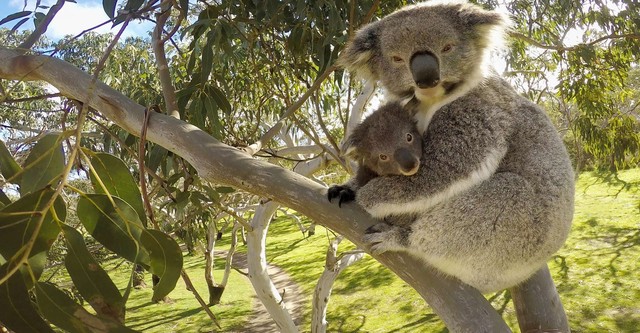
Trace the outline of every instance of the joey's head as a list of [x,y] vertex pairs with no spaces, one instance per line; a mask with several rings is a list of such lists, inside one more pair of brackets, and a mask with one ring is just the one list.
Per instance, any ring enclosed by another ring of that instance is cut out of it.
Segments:
[[357,161],[362,166],[367,167],[380,176],[389,175],[404,175],[409,176],[414,174],[419,170],[423,141],[411,112],[402,107],[399,102],[391,102],[381,107],[370,115],[354,129],[345,146],[345,155]]
[[478,6],[464,2],[429,1],[421,4],[406,7],[360,29],[341,53],[339,64],[365,78],[379,80],[395,100],[414,96],[422,102],[436,102],[447,96],[454,95],[460,96],[480,82],[490,66],[488,62],[488,55],[495,45],[501,42],[501,34],[507,22],[506,18],[498,12],[487,11]]

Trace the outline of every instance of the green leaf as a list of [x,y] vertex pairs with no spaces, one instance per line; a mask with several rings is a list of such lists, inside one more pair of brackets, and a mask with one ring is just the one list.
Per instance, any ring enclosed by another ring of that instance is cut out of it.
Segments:
[[6,195],[2,189],[0,189],[0,208],[1,208],[12,203],[11,201]]
[[83,237],[78,231],[71,227],[64,225],[63,230],[68,250],[65,259],[65,266],[75,286],[84,299],[89,303],[99,316],[107,317],[121,322],[124,321],[125,307],[125,302],[117,287],[112,281],[109,276],[100,265],[93,257],[86,247]]
[[223,91],[221,90],[217,87],[210,85],[209,88],[212,96],[216,102],[216,103],[228,116],[230,113],[232,108],[230,104]]
[[162,162],[168,156],[168,152],[166,149],[159,145],[154,145],[149,155],[149,160],[147,163],[147,167],[153,171],[156,172]]
[[183,12],[185,16],[188,15],[189,0],[179,0],[180,8],[182,12]]
[[140,248],[139,243],[140,235],[144,228],[138,217],[137,213],[128,203],[117,197],[111,197],[116,205],[114,206],[107,195],[99,194],[89,194],[78,199],[77,213],[80,220],[87,230],[94,238],[108,249],[128,260],[142,265],[148,267],[149,263],[149,259],[148,255],[144,249]]
[[[143,224],[146,224],[146,217],[140,192],[138,186],[126,164],[119,158],[110,154],[104,153],[97,153],[91,157],[91,165],[109,193],[113,196],[117,196],[126,202],[134,208]],[[96,192],[106,194],[105,190],[99,183],[93,173],[91,173],[91,181]]]
[[137,11],[141,7],[144,2],[144,0],[129,0],[125,6],[124,10],[125,9],[127,11]]
[[88,312],[79,304],[75,303],[68,295],[53,285],[48,283],[38,283],[36,286],[36,296],[39,308],[45,318],[55,325],[71,333],[98,332],[137,332],[117,322],[109,319],[96,316]]
[[[54,332],[51,328],[40,316],[30,299],[28,290],[20,273],[12,275],[6,282],[0,285],[0,322],[12,331],[28,333]],[[8,272],[8,263],[0,267],[0,276],[5,277]]]
[[15,183],[20,182],[20,175],[14,179],[11,179],[18,174],[22,169],[18,164],[13,158],[4,143],[4,142],[0,141],[0,172],[6,180],[9,180]]
[[117,0],[103,0],[103,8],[105,12],[110,19],[113,19],[115,15],[115,11],[117,2]]
[[27,16],[28,16],[33,12],[29,11],[23,11],[15,13],[14,13],[7,16],[1,20],[0,21],[0,25],[14,20],[20,18]]
[[[15,202],[2,208],[0,212],[0,254],[8,261],[26,246],[38,226],[38,223],[42,217],[37,212],[43,210],[51,199],[55,192],[49,188],[25,195]],[[33,259],[28,262],[37,279],[42,272],[46,258],[46,252],[50,247],[57,237],[60,231],[58,224],[54,222],[50,208],[44,217],[40,226],[39,231],[29,255]],[[66,217],[66,207],[64,201],[58,196],[53,206],[57,216],[63,221]]]
[[46,17],[45,14],[44,14],[40,12],[36,12],[35,14],[34,12],[34,28],[37,28],[45,18]]
[[154,287],[154,292],[152,298],[153,302],[161,300],[171,292],[175,287],[181,273],[183,262],[182,253],[178,244],[169,236],[162,232],[157,230],[149,229],[144,232],[141,236],[141,242],[145,248],[149,252],[151,263],[150,268],[150,272],[160,277],[159,281]]
[[61,175],[64,169],[64,153],[62,149],[61,142],[58,135],[49,134],[41,138],[31,150],[25,162],[24,171],[20,188],[21,195],[23,195],[43,188]]
[[13,32],[15,31],[26,22],[30,19],[27,16],[19,21],[12,27],[11,32]]

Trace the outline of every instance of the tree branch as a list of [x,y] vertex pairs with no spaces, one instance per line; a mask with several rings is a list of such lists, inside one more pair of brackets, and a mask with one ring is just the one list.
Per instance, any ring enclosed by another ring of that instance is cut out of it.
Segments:
[[[307,178],[282,168],[256,159],[234,148],[221,143],[197,127],[163,114],[152,114],[146,138],[185,158],[207,180],[228,185],[259,195],[268,197],[304,214],[319,223],[343,235],[358,246],[365,247],[362,237],[366,229],[376,223],[364,210],[355,205],[346,205],[342,209],[326,200],[326,188]],[[422,261],[405,253],[391,252],[374,257],[410,285],[426,300],[445,323],[451,332],[510,332],[509,328],[487,300],[476,290],[454,279],[446,277],[428,266]],[[50,83],[65,95],[78,100],[86,100],[92,77],[72,65],[61,60],[42,56],[23,55],[18,51],[0,48],[0,78],[18,80],[38,80]],[[144,119],[144,108],[103,83],[97,82],[93,90],[94,97],[89,99],[90,106],[132,134],[139,136]]]
[[513,31],[509,32],[509,36],[518,39],[522,40],[534,46],[542,49],[560,51],[572,51],[584,46],[589,46],[594,45],[607,40],[614,39],[620,39],[624,38],[635,39],[640,39],[640,34],[636,34],[634,33],[618,35],[619,34],[612,34],[601,37],[589,42],[584,43],[580,43],[576,45],[572,46],[556,45],[550,45],[544,44],[530,37],[518,32]]
[[172,3],[166,0],[161,3],[161,12],[157,14],[156,25],[152,34],[152,46],[156,61],[159,81],[160,81],[164,99],[167,114],[179,119],[180,115],[178,109],[177,100],[174,86],[173,86],[165,51],[165,39],[162,38],[162,34],[164,26],[171,14]]

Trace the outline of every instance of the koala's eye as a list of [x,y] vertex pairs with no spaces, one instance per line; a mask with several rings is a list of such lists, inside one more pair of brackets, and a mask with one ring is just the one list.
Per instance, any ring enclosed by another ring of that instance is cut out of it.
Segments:
[[400,57],[398,56],[393,56],[392,59],[394,63],[401,63],[405,61]]
[[406,135],[406,139],[408,143],[409,141],[409,143],[413,141],[413,137],[412,134],[408,133]]
[[380,154],[379,157],[380,160],[385,161],[388,159],[388,156],[384,154]]
[[447,44],[442,48],[441,52],[444,53],[446,53],[452,50],[453,48],[453,44]]

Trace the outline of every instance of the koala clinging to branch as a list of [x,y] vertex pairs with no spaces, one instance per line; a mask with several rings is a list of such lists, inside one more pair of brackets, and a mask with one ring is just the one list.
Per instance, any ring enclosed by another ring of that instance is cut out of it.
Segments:
[[[521,283],[544,265],[550,256],[562,246],[569,232],[573,214],[574,176],[567,152],[557,132],[542,109],[516,93],[505,81],[490,70],[488,59],[490,51],[506,24],[503,15],[467,3],[435,2],[407,7],[363,27],[347,45],[340,58],[341,65],[367,79],[379,80],[392,100],[417,102],[416,120],[424,142],[420,167],[414,175],[391,175],[374,178],[357,190],[355,200],[373,216],[392,222],[375,225],[366,237],[374,253],[389,251],[407,251],[421,258],[444,273],[452,275],[483,292],[497,291]],[[394,217],[417,216],[409,225],[393,225]]]
[[329,187],[328,196],[329,201],[335,198],[339,199],[339,203],[351,201],[355,198],[355,190],[365,185],[372,179],[379,176],[392,175],[403,175],[407,176],[415,174],[418,170],[422,153],[422,137],[417,128],[411,112],[397,102],[391,102],[381,107],[366,118],[359,124],[354,129],[343,148],[345,155],[356,161],[358,165],[358,169],[354,178],[345,184]]

